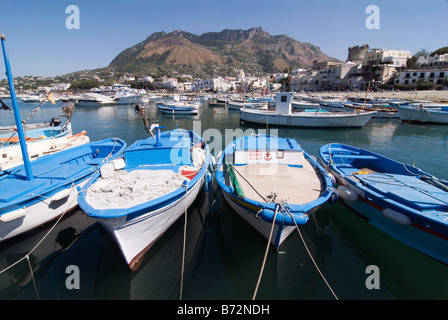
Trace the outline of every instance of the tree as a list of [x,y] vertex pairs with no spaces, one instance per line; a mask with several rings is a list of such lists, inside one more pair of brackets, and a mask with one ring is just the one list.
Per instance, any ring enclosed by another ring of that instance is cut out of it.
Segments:
[[430,56],[439,55],[448,53],[448,47],[444,47],[440,48],[434,51],[430,54]]

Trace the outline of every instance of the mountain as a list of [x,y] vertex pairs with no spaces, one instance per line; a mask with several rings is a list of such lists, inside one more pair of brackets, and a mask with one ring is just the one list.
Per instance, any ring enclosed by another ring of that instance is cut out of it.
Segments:
[[209,76],[214,74],[227,75],[236,75],[242,68],[246,73],[257,74],[262,74],[282,71],[286,68],[308,67],[312,65],[313,60],[330,61],[338,61],[324,54],[319,47],[309,43],[302,43],[286,35],[279,35],[273,36],[259,27],[246,30],[234,30],[226,29],[220,32],[210,32],[197,35],[180,30],[169,32],[157,32],[152,34],[145,40],[123,51],[114,58],[109,66],[117,72],[123,72],[139,74],[152,74],[167,75],[175,72],[191,74],[198,77]]

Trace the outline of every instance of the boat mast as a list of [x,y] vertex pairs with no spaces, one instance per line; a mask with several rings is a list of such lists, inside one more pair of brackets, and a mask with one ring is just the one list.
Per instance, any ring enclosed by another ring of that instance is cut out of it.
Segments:
[[17,101],[12,74],[8,57],[5,46],[5,38],[4,34],[0,34],[1,39],[4,61],[5,62],[6,74],[8,79],[8,83],[10,91],[12,103],[14,115],[22,154],[27,180],[33,180],[33,176],[31,168],[31,165],[28,154],[25,137],[21,120]]

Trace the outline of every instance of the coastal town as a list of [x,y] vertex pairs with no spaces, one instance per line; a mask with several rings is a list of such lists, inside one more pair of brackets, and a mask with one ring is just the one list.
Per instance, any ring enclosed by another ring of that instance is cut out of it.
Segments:
[[[68,91],[79,91],[120,83],[130,87],[142,89],[149,91],[163,91],[180,93],[201,92],[222,92],[226,93],[241,92],[247,93],[254,92],[260,92],[265,89],[270,91],[291,90],[297,92],[332,91],[364,91],[368,88],[372,91],[385,90],[442,90],[448,88],[448,52],[442,48],[431,53],[422,50],[413,56],[410,51],[400,50],[371,48],[367,44],[358,46],[349,47],[346,61],[323,61],[315,60],[310,68],[286,68],[281,72],[266,74],[262,76],[248,73],[241,69],[236,76],[218,75],[201,79],[188,74],[181,74],[157,77],[153,75],[140,75],[101,71],[100,76],[97,72],[87,71],[56,77],[44,77],[28,76],[15,78],[15,86],[19,93],[26,94],[45,94],[50,92],[61,93]],[[6,79],[0,82],[0,97],[9,95]]]

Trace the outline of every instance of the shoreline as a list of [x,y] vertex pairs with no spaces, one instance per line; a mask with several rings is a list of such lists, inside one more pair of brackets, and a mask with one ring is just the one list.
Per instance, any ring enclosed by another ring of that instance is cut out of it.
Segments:
[[[368,98],[386,98],[390,99],[395,98],[395,99],[418,100],[427,100],[435,102],[442,102],[448,103],[448,90],[423,90],[419,91],[389,91],[373,92],[369,92],[367,95]],[[335,97],[339,96],[350,97],[356,97],[364,100],[366,96],[366,92],[358,91],[356,92],[350,91],[348,92],[344,92],[332,93]]]

